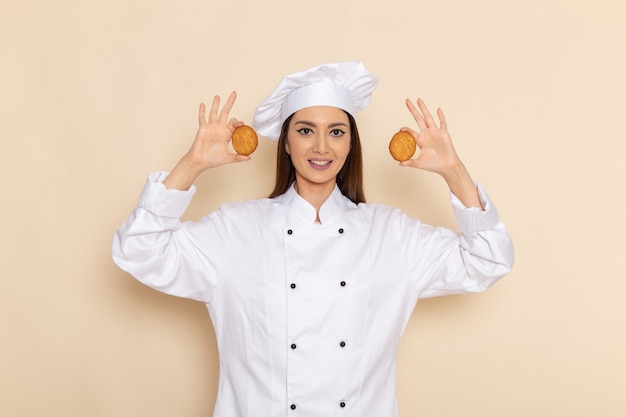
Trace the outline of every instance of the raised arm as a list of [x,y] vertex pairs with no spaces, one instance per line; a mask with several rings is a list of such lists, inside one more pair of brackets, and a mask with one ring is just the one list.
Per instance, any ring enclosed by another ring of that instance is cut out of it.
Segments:
[[243,124],[234,118],[229,120],[229,114],[236,99],[236,93],[233,91],[228,98],[221,111],[219,111],[220,97],[216,95],[213,100],[209,114],[208,121],[205,115],[206,107],[204,103],[200,104],[198,119],[199,125],[194,141],[190,149],[180,160],[164,180],[163,184],[167,189],[188,190],[199,175],[206,170],[230,163],[246,161],[251,158],[231,152],[228,146],[235,128]]

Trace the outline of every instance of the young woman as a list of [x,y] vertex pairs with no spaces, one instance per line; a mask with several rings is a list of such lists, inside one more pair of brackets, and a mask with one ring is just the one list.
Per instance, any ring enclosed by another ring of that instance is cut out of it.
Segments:
[[215,96],[207,119],[204,105],[200,105],[198,133],[191,147],[170,173],[151,173],[134,213],[118,230],[113,241],[113,257],[117,264],[147,285],[165,293],[202,301],[207,305],[215,329],[220,359],[220,382],[214,417],[320,416],[398,417],[395,394],[397,349],[402,332],[419,298],[483,291],[507,273],[513,264],[513,246],[494,206],[480,185],[473,181],[453,148],[442,110],[438,110],[436,121],[422,100],[405,102],[420,130],[406,129],[415,137],[420,148],[419,157],[401,164],[440,174],[451,189],[451,199],[461,234],[426,225],[393,208],[365,203],[362,184],[362,163],[360,141],[353,115],[368,104],[377,82],[361,63],[350,62],[324,65],[287,76],[257,110],[253,123],[260,134],[278,141],[276,186],[269,198],[221,205],[220,209],[197,222],[179,221],[195,191],[192,184],[203,171],[228,163],[246,161],[250,157],[232,154],[228,146],[233,130],[242,123],[228,117],[236,98],[233,92],[220,111],[220,98]]

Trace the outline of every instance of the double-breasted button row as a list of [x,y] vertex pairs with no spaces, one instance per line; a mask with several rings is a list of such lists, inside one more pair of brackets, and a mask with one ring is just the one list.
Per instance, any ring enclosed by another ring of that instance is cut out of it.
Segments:
[[[339,344],[340,347],[343,348],[347,345],[345,341],[340,341]],[[297,348],[297,344],[293,343],[290,346],[291,349],[294,350]]]
[[[297,285],[295,283],[291,283],[290,286],[291,289],[296,289]],[[340,284],[341,287],[344,287],[348,284],[344,281],[341,281]]]
[[[347,405],[345,401],[341,401],[339,404],[339,405],[341,408],[345,408]],[[291,404],[290,407],[291,410],[296,410],[297,408],[296,404]]]
[[[293,230],[294,229],[288,229],[287,232],[288,235],[292,235],[294,233]],[[344,233],[344,229],[342,228],[340,228],[337,230],[339,234],[343,234]]]

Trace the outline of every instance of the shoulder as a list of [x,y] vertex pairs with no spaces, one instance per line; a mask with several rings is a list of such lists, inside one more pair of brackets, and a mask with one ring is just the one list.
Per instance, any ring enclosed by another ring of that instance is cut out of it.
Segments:
[[367,223],[372,227],[380,226],[389,228],[390,226],[394,226],[413,220],[398,208],[382,204],[372,203],[361,203],[354,206],[353,214],[361,220]]
[[367,215],[384,216],[400,216],[404,215],[400,209],[390,206],[382,204],[374,203],[360,203],[354,207],[361,212]]
[[280,198],[264,198],[225,203],[221,204],[216,212],[211,214],[221,217],[224,221],[255,221],[261,223],[267,223],[272,221],[272,219],[279,218],[284,215],[285,209],[285,204]]
[[219,206],[219,211],[225,214],[233,215],[266,211],[272,207],[275,207],[279,204],[274,199],[266,198],[262,198],[258,199],[254,199],[242,201],[223,203]]

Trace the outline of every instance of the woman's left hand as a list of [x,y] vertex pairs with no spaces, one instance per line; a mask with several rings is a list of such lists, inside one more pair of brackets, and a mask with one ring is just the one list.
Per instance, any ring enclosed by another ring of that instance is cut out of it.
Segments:
[[409,128],[403,128],[401,129],[409,132],[416,140],[417,145],[419,149],[419,155],[415,158],[400,163],[400,165],[413,167],[436,173],[445,177],[446,170],[455,169],[461,162],[453,146],[443,111],[439,108],[437,114],[439,121],[439,126],[436,122],[422,99],[417,99],[417,106],[407,98],[406,105],[416,121],[419,128],[419,132]]
[[446,120],[443,111],[439,108],[437,112],[439,126],[436,122],[422,99],[417,99],[417,108],[414,103],[407,99],[405,104],[417,122],[420,132],[407,128],[400,129],[407,131],[415,138],[420,153],[416,158],[401,162],[399,165],[413,167],[436,173],[442,176],[451,190],[463,203],[467,207],[477,207],[482,208],[477,189],[467,170],[455,151],[447,126]]

